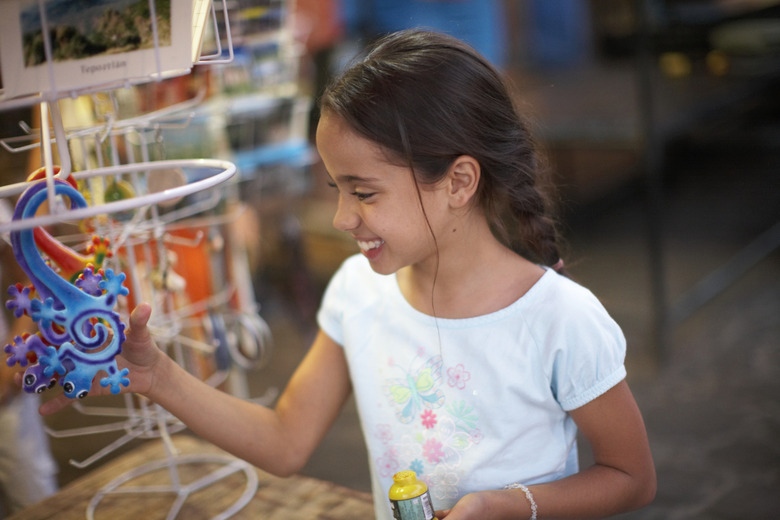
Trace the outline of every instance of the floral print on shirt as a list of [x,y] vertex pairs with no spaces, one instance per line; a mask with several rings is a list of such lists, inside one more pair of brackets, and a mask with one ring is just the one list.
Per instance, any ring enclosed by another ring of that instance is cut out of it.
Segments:
[[[465,366],[461,364],[444,368],[441,356],[426,357],[420,348],[416,356],[408,366],[403,366],[393,359],[387,360],[391,377],[386,378],[383,385],[383,392],[395,414],[396,424],[375,424],[373,434],[386,449],[375,461],[375,466],[382,477],[390,477],[399,471],[412,470],[427,483],[433,497],[439,499],[451,499],[458,496],[458,485],[461,480],[464,454],[482,439],[482,434],[478,427],[479,418],[469,399],[472,394],[467,391],[471,375]],[[456,394],[463,397],[456,400]]]

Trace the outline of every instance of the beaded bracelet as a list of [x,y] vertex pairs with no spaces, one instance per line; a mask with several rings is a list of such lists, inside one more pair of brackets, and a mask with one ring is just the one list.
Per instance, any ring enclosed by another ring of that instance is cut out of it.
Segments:
[[505,485],[505,489],[520,489],[525,495],[529,503],[531,510],[531,515],[529,520],[537,520],[537,505],[531,492],[528,487],[520,483],[514,483],[506,486]]

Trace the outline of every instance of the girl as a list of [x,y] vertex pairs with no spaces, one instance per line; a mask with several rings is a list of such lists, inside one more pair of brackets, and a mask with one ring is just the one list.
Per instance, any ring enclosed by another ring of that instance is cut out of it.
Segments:
[[[319,334],[273,410],[218,392],[192,377],[154,346],[146,326],[151,309],[143,303],[133,313],[123,355],[132,375],[130,387],[174,413],[202,437],[272,473],[286,476],[301,470],[353,391],[369,453],[377,519],[391,519],[387,494],[394,472],[411,469],[427,482],[440,519],[599,518],[646,505],[655,495],[655,472],[642,419],[625,379],[623,334],[592,294],[562,275],[554,227],[545,213],[545,202],[537,186],[538,167],[533,144],[498,73],[470,47],[445,35],[414,30],[396,33],[381,40],[327,88],[322,98],[316,143],[339,199],[333,226],[354,237],[363,254],[347,259],[328,285],[318,316]],[[596,463],[585,469],[578,469],[576,430],[590,443]],[[43,414],[63,407],[63,398],[45,404]]]

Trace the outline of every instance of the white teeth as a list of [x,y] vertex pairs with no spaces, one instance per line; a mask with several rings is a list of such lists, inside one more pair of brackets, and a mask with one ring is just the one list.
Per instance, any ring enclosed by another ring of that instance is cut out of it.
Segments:
[[380,247],[385,241],[379,240],[369,241],[368,242],[362,241],[357,241],[358,245],[360,249],[366,251]]

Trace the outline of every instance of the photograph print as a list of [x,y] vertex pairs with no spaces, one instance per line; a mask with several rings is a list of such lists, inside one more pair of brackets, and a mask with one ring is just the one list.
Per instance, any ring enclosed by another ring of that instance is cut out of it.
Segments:
[[[38,92],[67,91],[120,81],[138,82],[187,73],[192,65],[192,0],[0,0],[3,15],[0,19],[0,60],[4,81],[4,98]],[[43,28],[46,24],[51,53],[48,63]]]
[[[149,0],[45,0],[43,4],[49,28],[53,62],[81,59],[106,54],[115,54],[154,48],[154,37],[151,8]],[[25,0],[21,3],[20,20],[23,41],[24,63],[26,67],[40,65],[46,61],[42,29],[41,14],[38,0]],[[159,46],[171,45],[171,0],[155,0],[154,4]]]

